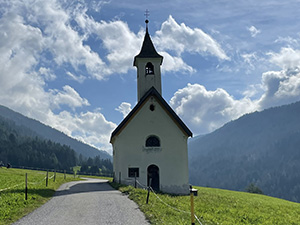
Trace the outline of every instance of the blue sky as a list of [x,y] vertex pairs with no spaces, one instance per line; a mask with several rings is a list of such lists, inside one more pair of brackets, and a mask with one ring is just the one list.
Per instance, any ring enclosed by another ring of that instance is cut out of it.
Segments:
[[250,1],[210,1],[206,0],[180,1],[138,1],[134,0],[122,1],[118,0],[104,1],[29,0],[25,1],[3,0],[0,3],[0,103],[29,117],[36,119],[69,135],[111,153],[109,138],[112,131],[135,105],[137,100],[136,70],[133,66],[133,58],[140,50],[145,31],[144,14],[147,8],[150,12],[149,31],[157,50],[164,58],[162,69],[162,92],[165,99],[188,126],[195,135],[208,133],[247,113],[294,102],[300,100],[300,0],[282,1]]

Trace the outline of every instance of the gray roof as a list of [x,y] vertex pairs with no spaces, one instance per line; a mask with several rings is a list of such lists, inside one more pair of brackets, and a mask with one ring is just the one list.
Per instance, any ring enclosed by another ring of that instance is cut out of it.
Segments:
[[112,138],[120,133],[122,130],[127,124],[135,115],[138,110],[143,106],[148,97],[152,96],[156,97],[157,100],[162,106],[169,115],[176,123],[186,135],[192,137],[192,133],[189,129],[168,104],[158,92],[154,87],[151,87],[140,100],[138,103],[132,110],[119,125],[116,129],[112,132],[110,142],[112,142]]

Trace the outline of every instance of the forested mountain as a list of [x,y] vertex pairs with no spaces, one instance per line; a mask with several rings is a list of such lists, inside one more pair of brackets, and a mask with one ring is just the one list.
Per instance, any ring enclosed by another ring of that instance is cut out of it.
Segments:
[[28,136],[23,136],[19,133],[26,132],[32,132],[24,127],[18,127],[13,121],[7,120],[0,116],[0,161],[1,165],[6,165],[8,163],[14,166],[28,166],[38,168],[52,169],[63,170],[70,170],[70,168],[76,165],[78,160],[75,151],[68,146],[55,143],[49,140],[48,141],[40,139],[37,137],[33,138]]
[[78,155],[70,146],[64,145],[39,137],[36,133],[24,126],[18,125],[13,121],[0,116],[0,166],[9,164],[14,167],[29,167],[47,169],[51,169],[72,171],[74,166],[81,166],[80,172],[83,174],[87,173],[91,174],[104,174],[110,176],[113,170],[111,160],[107,158],[102,158],[98,155],[94,157],[86,157],[81,154]]
[[15,112],[6,107],[0,105],[0,116],[5,120],[13,122],[18,128],[18,132],[20,136],[28,136],[33,138],[38,137],[45,140],[50,140],[53,142],[59,143],[62,145],[70,146],[70,148],[74,149],[78,155],[82,154],[85,157],[91,157],[100,156],[101,159],[113,159],[107,152],[99,150],[70,137],[61,132],[43,124],[36,120],[31,119],[22,115],[22,114]]
[[192,139],[189,143],[189,159],[190,181],[193,185],[198,185],[235,190],[244,191],[247,186],[252,183],[259,187],[265,194],[290,200],[300,202],[300,102],[287,105],[245,115],[238,119],[228,123],[221,128],[210,134]]

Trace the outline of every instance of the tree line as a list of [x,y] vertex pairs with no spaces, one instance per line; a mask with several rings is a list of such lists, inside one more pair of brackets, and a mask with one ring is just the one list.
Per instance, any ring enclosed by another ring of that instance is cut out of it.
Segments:
[[13,167],[23,166],[47,169],[65,170],[70,171],[75,166],[81,166],[83,172],[89,172],[93,171],[93,175],[101,171],[107,173],[112,173],[112,162],[108,159],[102,159],[98,156],[91,158],[86,158],[81,155],[77,156],[76,152],[68,146],[59,144],[49,140],[45,140],[38,137],[33,138],[29,136],[21,135],[24,133],[24,127],[20,128],[22,134],[18,133],[19,127],[12,122],[0,117],[0,162],[5,165],[8,163]]
[[[300,102],[289,105],[273,108],[243,116],[237,120],[230,122],[214,132],[198,138],[189,144],[189,160],[190,182],[195,185],[228,189],[233,190],[255,192],[263,192],[264,194],[297,202],[300,202],[300,119],[299,115],[300,109]],[[254,185],[259,188],[255,191]]]

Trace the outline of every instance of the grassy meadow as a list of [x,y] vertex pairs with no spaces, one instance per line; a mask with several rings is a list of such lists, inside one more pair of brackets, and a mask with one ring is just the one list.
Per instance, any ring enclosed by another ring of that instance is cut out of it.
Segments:
[[[62,183],[69,182],[75,180],[80,180],[72,175],[66,175],[66,180],[63,173],[56,173],[56,178],[54,183],[54,172],[49,172],[48,177],[52,179],[48,179],[48,185],[46,188],[46,171],[40,171],[17,169],[10,168],[10,170],[4,167],[0,169],[0,225],[5,225],[10,224],[32,211],[43,204],[50,199],[53,195],[55,191]],[[29,199],[25,200],[25,173],[27,173],[28,181],[28,198]]]
[[[226,225],[253,224],[262,225],[266,224],[271,225],[296,225],[300,225],[300,204],[287,201],[262,195],[209,188],[197,187],[198,191],[198,196],[194,197],[195,207],[195,213],[203,225],[219,224]],[[46,171],[37,171],[29,170],[0,168],[0,225],[4,225],[10,224],[32,211],[43,204],[51,198],[57,188],[63,183],[80,179],[70,175],[66,175],[66,181],[63,173],[56,173],[56,182],[53,181],[54,172],[49,172],[49,178],[48,187],[46,187]],[[153,224],[191,224],[190,207],[190,196],[175,196],[164,194],[157,194],[158,198],[152,193],[150,193],[149,204],[146,204],[147,191],[142,189],[136,189],[131,186],[120,186],[115,183],[111,183],[111,185],[127,195],[139,205],[140,209],[144,212],[148,220]],[[28,200],[25,200],[25,173],[28,173]]]
[[[199,218],[203,225],[213,225],[211,224],[226,225],[252,224],[263,225],[300,225],[300,204],[276,198],[255,194],[217,189],[200,187],[193,187],[198,189],[198,196],[194,197],[195,207],[195,215]],[[146,204],[147,190],[135,189],[130,186],[117,187],[120,191],[129,195],[129,198],[137,202],[140,208],[152,224],[191,224],[191,218],[190,214],[185,212],[190,212],[190,196],[173,196],[165,194],[158,194],[159,199],[152,193],[150,193],[149,204]],[[176,208],[183,211],[177,211],[173,208]]]

